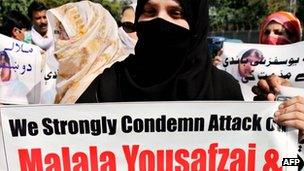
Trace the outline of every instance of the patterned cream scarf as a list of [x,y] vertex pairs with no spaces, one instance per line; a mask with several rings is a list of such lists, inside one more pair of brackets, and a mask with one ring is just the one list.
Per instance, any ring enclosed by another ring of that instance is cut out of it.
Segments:
[[66,4],[57,8],[49,10],[47,13],[54,34],[55,46],[54,54],[59,63],[59,73],[57,83],[57,90],[56,103],[67,104],[73,104],[87,88],[93,80],[107,68],[118,61],[124,60],[129,54],[124,50],[118,35],[118,27],[114,19],[107,10],[106,10],[99,4],[93,3],[89,1],[82,1],[80,2]]

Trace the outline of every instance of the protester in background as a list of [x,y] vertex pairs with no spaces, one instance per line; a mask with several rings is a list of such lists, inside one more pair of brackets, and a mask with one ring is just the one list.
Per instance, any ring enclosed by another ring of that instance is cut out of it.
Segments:
[[241,100],[243,99],[238,82],[231,75],[212,66],[211,59],[207,54],[207,42],[206,40],[208,28],[208,4],[207,0],[182,0],[178,1],[172,0],[143,0],[138,2],[136,12],[135,21],[138,39],[135,49],[135,55],[131,55],[124,61],[115,63],[111,68],[107,69],[95,79],[78,100],[78,103],[112,102],[125,101],[157,101],[192,100]]
[[[259,39],[260,43],[265,44],[269,44],[278,45],[294,43],[301,41],[302,31],[301,24],[298,18],[291,13],[283,11],[279,11],[281,12],[276,12],[269,15],[265,18],[261,25],[260,30],[260,34]],[[257,87],[253,89],[255,94],[258,95],[254,98],[257,100],[274,100],[275,95],[279,93],[279,85],[291,85],[288,80],[273,75],[266,80],[260,80]]]
[[[280,11],[282,12],[273,13],[266,17],[261,26],[260,38],[259,39],[261,44],[271,44],[278,45],[294,43],[301,41],[302,30],[300,21],[292,13],[286,12]],[[284,102],[280,105],[279,109],[275,114],[274,121],[282,125],[287,126],[294,127],[300,130],[303,135],[304,131],[304,94],[298,94],[300,95]],[[254,87],[253,91],[256,95],[255,100],[268,100],[273,101],[280,92],[280,86],[292,86],[288,80],[274,75],[266,79],[263,79],[258,82],[258,87]]]
[[[301,41],[302,31],[301,24],[298,18],[289,12],[281,11],[280,12],[276,12],[269,15],[264,19],[260,27],[259,43],[263,44],[280,45],[295,43]],[[258,87],[253,88],[253,90],[257,95],[254,100],[275,100],[275,95],[279,93],[279,85],[291,86],[290,82],[286,79],[281,78],[274,75],[265,80],[263,79],[258,82],[259,90]]]
[[259,42],[259,43],[263,44],[280,45],[295,43],[301,41],[302,31],[301,24],[298,18],[290,12],[280,11],[281,12],[276,12],[269,15],[265,18],[260,27]]
[[137,37],[135,23],[134,25],[135,17],[135,10],[136,4],[131,4],[133,5],[127,6],[122,10],[122,14],[121,23],[120,22],[121,27],[119,29],[119,36],[121,40],[127,51],[128,51],[133,54],[134,54],[134,51],[135,45],[138,39]]
[[31,41],[31,35],[29,31],[28,31],[30,28],[30,21],[24,15],[17,11],[13,10],[11,11],[9,11],[4,15],[3,20],[3,24],[1,29],[1,33],[9,37],[11,37],[17,40],[27,42],[25,43],[30,43]]
[[[32,22],[33,26],[31,32],[33,40],[33,44],[38,46],[44,50],[45,62],[43,66],[43,75],[41,85],[41,94],[40,103],[45,104],[53,104],[55,100],[56,92],[57,73],[58,71],[58,62],[54,56],[54,44],[52,30],[49,24],[48,17],[47,19],[46,13],[47,9],[45,5],[41,2],[33,1],[28,8],[28,15]],[[45,79],[51,75],[53,75],[50,79]]]
[[[279,11],[281,12],[276,12],[269,15],[265,18],[260,26],[259,39],[259,43],[262,44],[277,45],[281,45],[295,43],[301,41],[302,34],[302,30],[300,21],[299,20],[296,16],[289,12],[283,11]],[[216,57],[214,58],[213,63],[216,66],[222,63],[222,51],[219,51]]]
[[74,103],[96,77],[103,72],[104,69],[111,66],[114,62],[125,59],[128,55],[128,54],[123,47],[118,35],[118,27],[115,20],[108,11],[99,4],[88,1],[82,1],[75,3],[69,3],[54,9],[50,9],[47,13],[50,23],[50,24],[54,30],[54,38],[55,42],[54,47],[54,54],[59,63],[59,72],[57,82],[57,90],[56,103]]
[[42,3],[34,1],[33,1],[28,8],[28,16],[31,20],[33,26],[31,30],[32,39],[33,43],[41,48],[46,51],[53,45],[53,37],[51,31],[51,30],[48,26],[48,20],[46,16],[46,12],[47,10],[46,6]]

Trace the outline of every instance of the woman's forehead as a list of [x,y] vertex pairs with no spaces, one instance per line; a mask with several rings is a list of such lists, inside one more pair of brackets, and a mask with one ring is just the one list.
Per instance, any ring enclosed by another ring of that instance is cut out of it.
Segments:
[[266,28],[276,28],[276,29],[280,28],[284,28],[285,27],[281,24],[275,21],[271,21],[267,26]]
[[146,4],[155,5],[162,5],[160,4],[169,5],[180,6],[180,4],[179,0],[148,0]]
[[133,9],[129,8],[130,9],[125,10],[122,16],[122,17],[121,21],[124,22],[128,22],[126,21],[131,22],[133,23],[135,18],[135,13]]

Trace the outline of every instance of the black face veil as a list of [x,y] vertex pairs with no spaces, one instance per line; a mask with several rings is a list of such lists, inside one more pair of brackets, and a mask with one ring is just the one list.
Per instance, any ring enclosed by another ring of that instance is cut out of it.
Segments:
[[[139,30],[139,41],[135,50],[137,52],[132,63],[134,64],[130,69],[131,72],[137,65],[147,69],[152,65],[159,70],[157,71],[152,71],[155,77],[169,73],[172,75],[165,77],[169,80],[156,81],[154,85],[150,84],[148,89],[145,90],[146,93],[151,94],[146,91],[156,90],[152,91],[155,96],[155,92],[170,91],[170,93],[165,93],[169,100],[179,99],[182,100],[197,99],[208,98],[212,96],[209,91],[211,80],[211,72],[212,68],[211,61],[207,54],[207,44],[206,39],[208,28],[208,4],[207,0],[180,0],[179,2],[184,12],[184,16],[190,27],[189,36],[189,44],[186,45],[186,53],[179,52],[176,54],[182,54],[182,60],[176,59],[176,55],[172,52],[166,53],[166,50],[159,51],[161,58],[153,58],[154,60],[148,60],[146,55],[142,55],[139,50],[141,45],[140,34],[140,27],[141,25],[138,20],[143,11],[144,6],[149,0],[138,0],[136,12],[135,24]],[[176,70],[176,72],[172,72],[170,66],[179,65],[172,68]],[[143,60],[150,61],[145,64],[141,62]],[[139,78],[143,81],[143,76]],[[141,74],[146,72],[137,72]],[[147,74],[147,77],[153,78]],[[144,65],[150,65],[148,66],[142,66]]]

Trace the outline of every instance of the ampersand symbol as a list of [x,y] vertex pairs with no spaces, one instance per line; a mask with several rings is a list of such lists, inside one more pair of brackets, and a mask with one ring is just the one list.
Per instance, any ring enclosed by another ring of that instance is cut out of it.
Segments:
[[275,149],[271,149],[267,151],[264,156],[266,162],[264,166],[263,167],[263,171],[282,171],[282,167],[279,167],[277,164],[277,163],[279,159],[279,154]]

